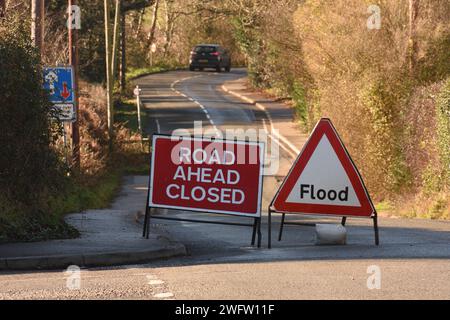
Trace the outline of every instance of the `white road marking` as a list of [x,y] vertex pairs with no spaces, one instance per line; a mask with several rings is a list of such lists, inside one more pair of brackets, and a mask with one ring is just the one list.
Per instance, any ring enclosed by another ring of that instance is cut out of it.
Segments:
[[164,281],[160,280],[149,280],[148,283],[150,285],[159,285],[164,284]]
[[[295,154],[289,149],[281,143],[280,143],[279,139],[275,137],[267,130],[267,126],[265,120],[266,119],[262,119],[264,128],[264,130],[266,133],[271,139],[271,140],[277,144],[284,150],[294,159],[298,156]],[[273,128],[272,131],[273,132],[274,132]]]
[[169,298],[174,296],[173,293],[167,292],[163,293],[159,293],[152,296],[156,298],[161,298],[161,299],[165,298]]
[[220,136],[220,132],[219,130],[212,119],[205,106],[200,103],[200,102],[189,96],[175,89],[175,85],[179,83],[188,79],[192,79],[197,77],[201,77],[203,75],[195,75],[197,76],[193,76],[180,79],[173,82],[172,82],[170,86],[173,91],[178,94],[182,96],[195,103],[202,109],[214,130],[217,136]]
[[[258,109],[262,110],[265,114],[270,123],[271,133],[267,133],[271,138],[274,141],[281,147],[290,155],[295,159],[300,152],[300,150],[291,142],[285,137],[276,130],[273,124],[272,118],[270,114],[265,107],[265,106],[259,103],[255,103],[252,99],[246,97],[226,88],[223,84],[220,88],[224,91],[234,96],[251,104],[254,104]],[[285,146],[280,142],[280,140],[287,145]],[[292,150],[287,149],[286,146],[288,147]],[[273,137],[274,136],[278,139],[274,139]],[[264,131],[268,132],[267,129]],[[265,124],[265,122],[262,123]]]
[[[162,299],[169,298],[173,298],[174,294],[170,292],[164,290],[168,290],[167,289],[164,285],[164,281],[159,279],[158,278],[157,276],[150,274],[146,274],[147,281],[148,285],[152,286],[152,290],[157,292],[153,294],[153,297],[156,298]],[[164,291],[159,293],[156,291]]]

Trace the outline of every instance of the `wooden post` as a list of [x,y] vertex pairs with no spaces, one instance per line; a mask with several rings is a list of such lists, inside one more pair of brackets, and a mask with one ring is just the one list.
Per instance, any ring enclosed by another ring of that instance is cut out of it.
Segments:
[[120,86],[121,92],[124,92],[126,85],[126,12],[122,12],[121,21],[121,45],[120,76]]
[[112,67],[111,72],[112,82],[114,86],[114,79],[116,79],[117,67],[117,63],[118,59],[117,58],[118,54],[119,32],[120,18],[121,1],[119,0],[115,0],[115,16],[114,23],[113,36],[112,57]]
[[78,76],[79,78],[78,69],[79,60],[78,49],[78,36],[76,26],[72,25],[73,20],[73,13],[72,6],[77,4],[77,0],[68,0],[68,9],[69,13],[68,22],[69,58],[69,64],[72,65],[74,74],[74,94],[75,114],[76,120],[72,124],[72,166],[75,171],[79,171],[80,167],[80,147],[79,124],[78,114],[79,104],[79,85]]
[[0,18],[1,18],[5,17],[6,7],[6,0],[0,0]]
[[43,0],[32,0],[31,5],[31,37],[33,44],[39,51],[40,55],[42,55],[43,47],[44,23],[44,7]]
[[112,79],[111,70],[111,50],[110,27],[110,13],[109,0],[104,0],[105,38],[105,47],[106,69],[106,79],[107,101],[107,120],[109,135],[110,143],[110,147],[112,146],[113,126],[112,96],[112,84],[111,77]]
[[[155,0],[154,5],[153,13],[152,17],[152,21],[151,25],[150,30],[147,36],[147,48],[150,48],[154,42],[155,38],[156,27],[157,23],[158,15],[159,1],[161,0]],[[152,58],[153,53],[150,49],[149,51],[150,65],[154,64],[153,63]]]

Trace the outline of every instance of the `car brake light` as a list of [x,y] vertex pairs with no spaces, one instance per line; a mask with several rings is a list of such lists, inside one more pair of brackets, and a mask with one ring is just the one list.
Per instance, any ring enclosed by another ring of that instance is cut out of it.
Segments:
[[215,56],[219,56],[221,54],[218,52],[212,52],[211,55]]

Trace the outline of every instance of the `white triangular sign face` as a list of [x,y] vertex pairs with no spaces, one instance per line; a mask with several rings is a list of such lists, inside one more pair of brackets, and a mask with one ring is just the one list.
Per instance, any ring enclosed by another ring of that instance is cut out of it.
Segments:
[[286,200],[289,203],[303,203],[332,205],[355,206],[361,206],[354,189],[350,181],[327,136],[323,135],[319,143],[310,158],[305,167]]
[[359,173],[329,119],[321,119],[318,123],[283,183],[272,201],[273,208],[278,212],[291,213],[322,214],[329,214],[347,216],[371,216],[375,214],[375,210]]

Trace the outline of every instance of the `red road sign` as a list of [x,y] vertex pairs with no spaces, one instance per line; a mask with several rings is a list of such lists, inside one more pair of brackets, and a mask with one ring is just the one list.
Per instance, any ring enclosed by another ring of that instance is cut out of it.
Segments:
[[264,143],[205,139],[190,137],[175,137],[159,135],[153,135],[153,146],[150,183],[149,206],[238,215],[253,217],[260,217],[264,146]]
[[276,211],[286,213],[324,214],[344,216],[352,216],[369,217],[375,215],[375,210],[359,173],[331,122],[329,119],[321,119],[316,126],[304,147],[274,198],[272,205]]

